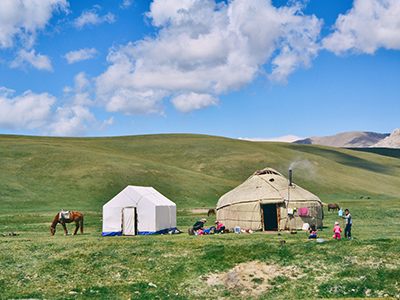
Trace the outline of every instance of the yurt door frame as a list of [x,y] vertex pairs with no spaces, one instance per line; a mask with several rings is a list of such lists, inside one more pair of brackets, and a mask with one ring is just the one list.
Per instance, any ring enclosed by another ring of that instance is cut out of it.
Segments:
[[121,211],[121,220],[122,234],[125,235],[136,235],[137,233],[137,227],[136,208],[134,207],[123,207]]
[[261,204],[262,222],[262,227],[264,231],[269,231],[278,230],[279,226],[278,221],[277,206],[274,202],[274,204]]

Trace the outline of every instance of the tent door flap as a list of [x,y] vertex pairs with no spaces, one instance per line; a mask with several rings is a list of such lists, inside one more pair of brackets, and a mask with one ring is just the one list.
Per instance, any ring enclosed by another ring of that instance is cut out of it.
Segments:
[[266,231],[278,230],[278,222],[277,209],[277,205],[275,204],[262,204],[261,209],[262,207],[262,211],[263,229]]
[[123,207],[122,210],[122,234],[125,235],[135,235],[137,234],[137,230],[136,209],[135,207]]

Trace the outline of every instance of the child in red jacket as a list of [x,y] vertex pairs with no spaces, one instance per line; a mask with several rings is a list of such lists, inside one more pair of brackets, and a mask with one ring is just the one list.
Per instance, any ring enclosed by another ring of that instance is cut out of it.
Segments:
[[339,222],[335,222],[335,226],[333,230],[334,234],[333,238],[336,239],[341,239],[341,234],[340,234],[342,231],[341,227],[339,226]]

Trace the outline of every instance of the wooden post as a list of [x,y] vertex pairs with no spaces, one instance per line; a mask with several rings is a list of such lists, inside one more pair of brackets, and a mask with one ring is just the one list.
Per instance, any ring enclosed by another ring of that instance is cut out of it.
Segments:
[[280,228],[280,208],[278,203],[276,206],[277,212],[276,210],[277,216],[278,230],[279,232]]
[[264,222],[264,217],[262,205],[262,204],[261,200],[259,203],[261,203],[258,205],[260,205],[261,223],[262,221],[262,231],[265,231]]

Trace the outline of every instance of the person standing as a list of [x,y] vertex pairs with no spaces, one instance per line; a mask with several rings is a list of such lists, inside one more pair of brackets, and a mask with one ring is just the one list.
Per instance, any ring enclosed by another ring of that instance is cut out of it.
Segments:
[[345,239],[346,238],[352,239],[351,235],[352,219],[351,215],[348,209],[345,209],[345,216],[341,217],[344,219],[346,219],[345,235]]
[[335,226],[333,230],[334,233],[333,238],[336,239],[341,239],[341,235],[342,229],[340,227],[339,222],[335,222]]

